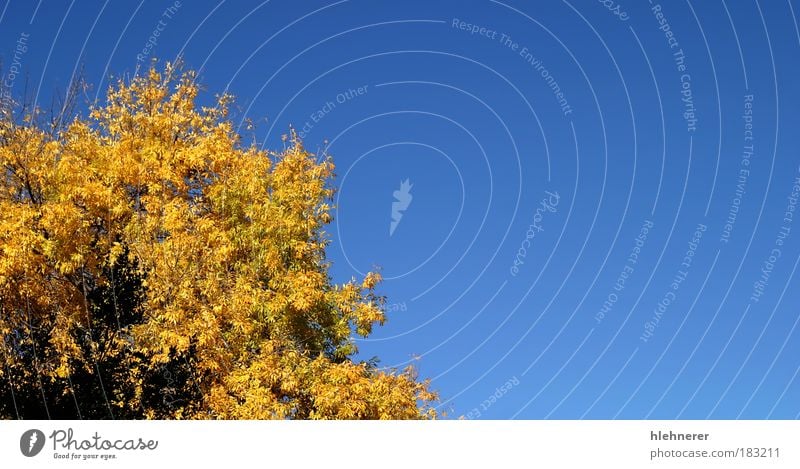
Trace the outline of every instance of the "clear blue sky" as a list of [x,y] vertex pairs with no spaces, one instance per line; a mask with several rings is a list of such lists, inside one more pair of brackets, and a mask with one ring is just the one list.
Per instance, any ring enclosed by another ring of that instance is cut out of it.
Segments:
[[800,172],[797,2],[790,1],[567,2],[415,1],[117,1],[9,1],[0,4],[0,53],[3,58],[3,79],[17,96],[26,88],[43,106],[80,71],[101,95],[111,76],[136,73],[137,65],[181,55],[212,94],[227,90],[238,96],[236,122],[249,118],[257,123],[256,136],[267,148],[281,147],[280,136],[293,124],[311,149],[327,148],[337,163],[338,208],[329,252],[335,278],[341,281],[380,265],[390,311],[388,324],[359,345],[365,358],[378,354],[387,368],[414,363],[441,393],[444,409],[471,418],[693,418],[797,418],[800,413],[800,331],[798,327],[800,220],[786,220]]

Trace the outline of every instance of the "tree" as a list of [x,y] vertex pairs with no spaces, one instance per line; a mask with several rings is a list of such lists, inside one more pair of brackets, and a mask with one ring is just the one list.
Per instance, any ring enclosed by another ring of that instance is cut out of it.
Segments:
[[282,152],[267,152],[243,144],[228,117],[230,96],[217,97],[214,107],[198,107],[196,76],[167,63],[162,72],[153,67],[147,75],[119,81],[108,90],[106,103],[55,130],[39,123],[36,111],[28,112],[19,123],[10,117],[0,120],[0,162],[4,169],[0,194],[0,332],[4,340],[0,380],[0,415],[9,418],[209,418],[396,419],[437,417],[433,407],[436,397],[426,381],[419,381],[413,369],[381,371],[371,362],[355,362],[354,335],[366,336],[385,320],[384,299],[374,292],[381,276],[371,272],[360,281],[333,284],[324,252],[330,241],[323,228],[331,221],[333,163],[329,157],[316,159],[292,131]]

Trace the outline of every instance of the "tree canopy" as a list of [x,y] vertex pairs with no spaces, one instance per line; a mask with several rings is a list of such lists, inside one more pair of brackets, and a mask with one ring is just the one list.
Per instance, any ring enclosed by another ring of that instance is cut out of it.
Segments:
[[229,118],[230,96],[219,96],[212,107],[199,107],[196,74],[168,65],[111,85],[104,103],[60,126],[47,125],[33,109],[17,120],[7,113],[0,121],[0,163],[3,169],[0,199],[0,329],[3,340],[0,374],[0,417],[14,418],[406,419],[436,417],[428,382],[418,380],[414,369],[380,370],[371,361],[357,362],[354,341],[385,321],[384,302],[375,289],[381,278],[376,272],[340,285],[332,281],[325,252],[330,240],[324,229],[331,220],[333,161],[310,154],[294,132],[286,137],[284,150],[272,153],[244,143]]

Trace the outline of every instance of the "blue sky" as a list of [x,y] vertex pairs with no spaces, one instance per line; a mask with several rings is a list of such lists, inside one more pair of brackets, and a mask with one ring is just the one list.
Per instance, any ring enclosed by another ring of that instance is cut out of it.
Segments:
[[307,147],[332,154],[337,165],[337,209],[329,254],[337,281],[380,267],[386,280],[379,290],[388,297],[389,323],[359,345],[364,357],[379,356],[386,368],[415,364],[441,394],[443,407],[455,416],[486,419],[797,418],[800,414],[800,339],[796,267],[800,258],[800,226],[793,216],[799,184],[797,59],[800,48],[795,2],[789,1],[698,2],[523,1],[287,1],[82,2],[9,0],[0,6],[0,44],[4,81],[16,96],[27,90],[43,106],[80,71],[101,97],[111,77],[134,74],[154,57],[168,61],[181,54],[211,94],[228,91],[237,96],[236,122],[253,119],[256,139],[267,148],[278,148],[290,124],[303,135]]

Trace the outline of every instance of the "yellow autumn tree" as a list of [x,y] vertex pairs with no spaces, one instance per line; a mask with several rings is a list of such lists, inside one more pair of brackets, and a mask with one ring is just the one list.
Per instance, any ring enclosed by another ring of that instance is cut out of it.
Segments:
[[0,329],[4,342],[0,380],[9,383],[0,403],[0,413],[8,417],[59,416],[152,418],[299,419],[400,419],[433,418],[435,395],[413,370],[381,371],[369,362],[355,362],[354,335],[366,336],[385,319],[383,300],[374,290],[381,277],[375,272],[343,284],[334,284],[328,273],[326,226],[331,220],[333,161],[310,154],[292,131],[281,152],[266,152],[242,143],[227,115],[231,97],[221,96],[212,107],[198,107],[195,74],[168,66],[111,86],[104,104],[58,128],[43,125],[34,110],[19,121],[5,117],[0,124],[0,162],[5,170],[0,195]]

